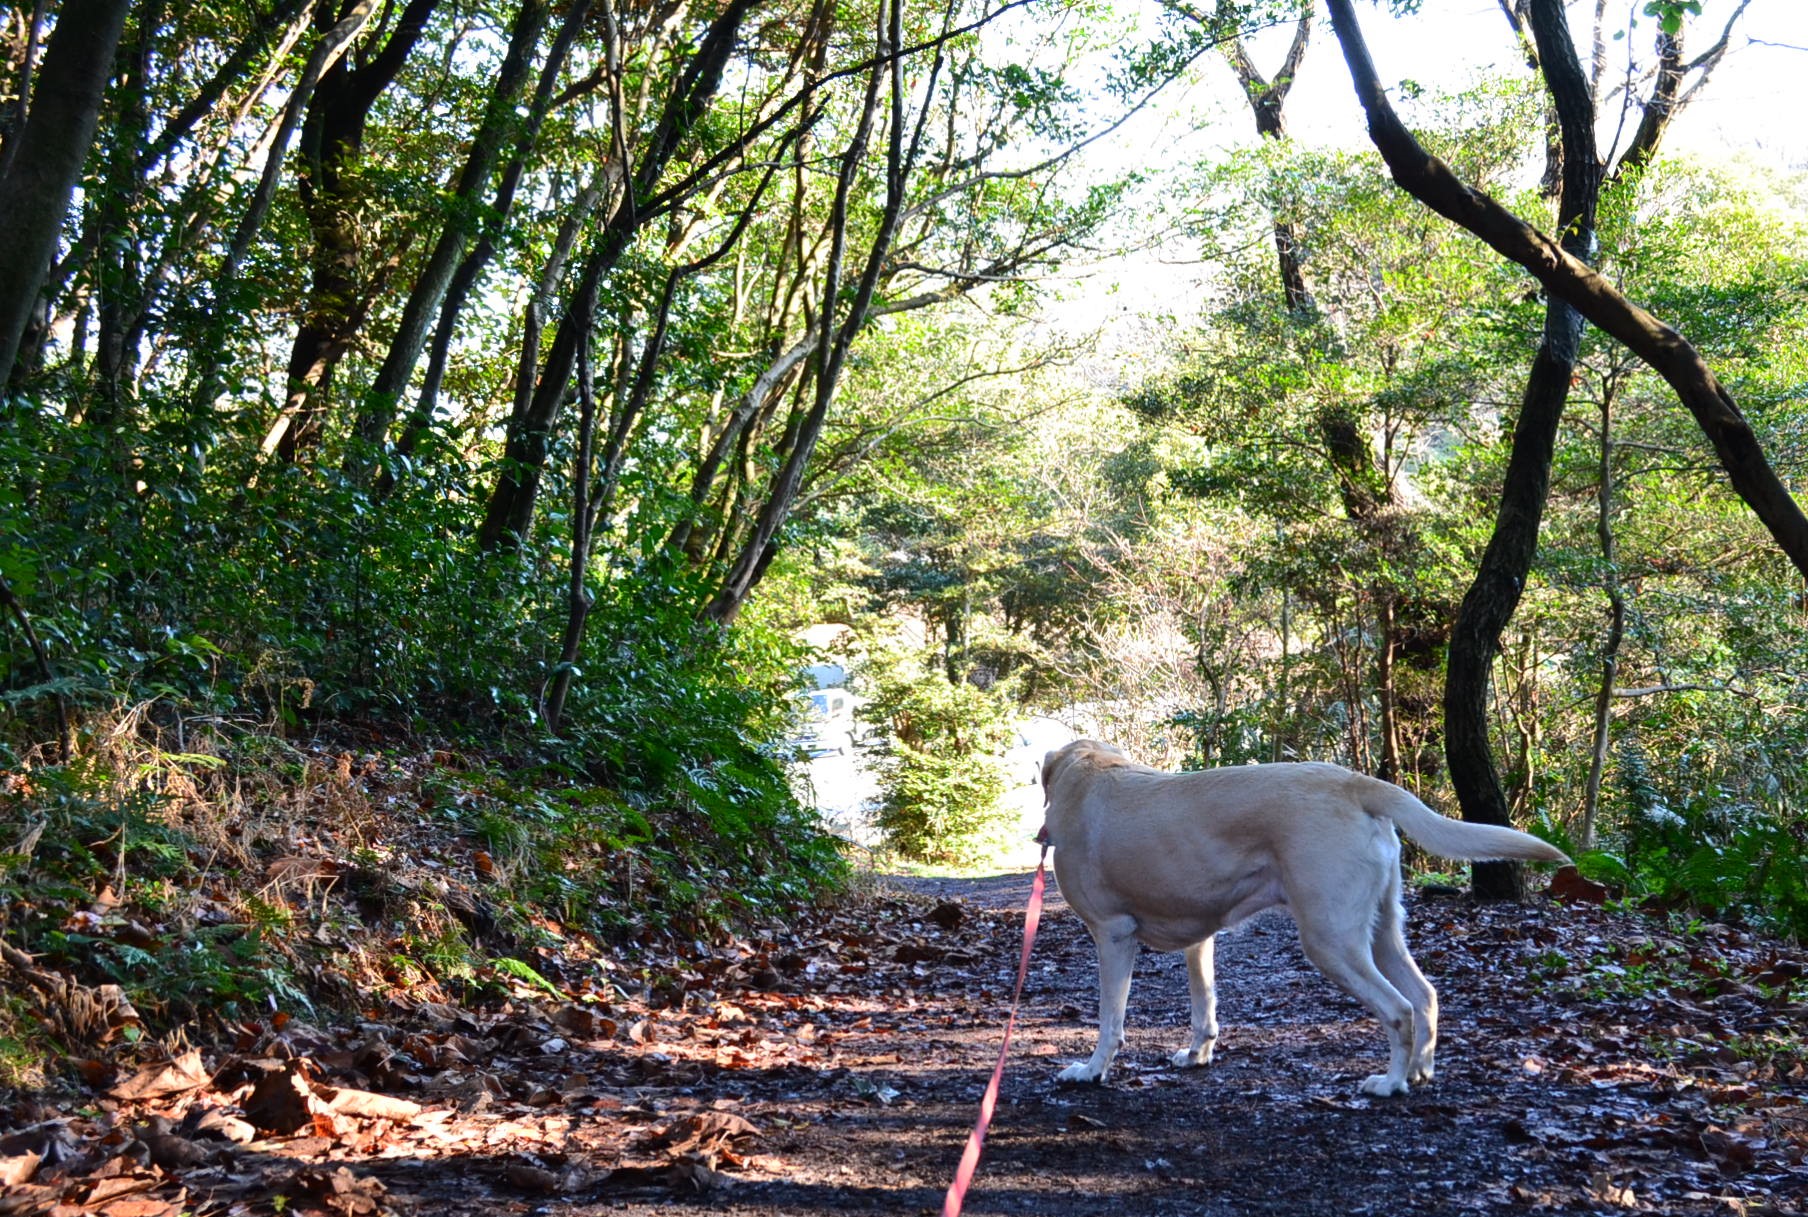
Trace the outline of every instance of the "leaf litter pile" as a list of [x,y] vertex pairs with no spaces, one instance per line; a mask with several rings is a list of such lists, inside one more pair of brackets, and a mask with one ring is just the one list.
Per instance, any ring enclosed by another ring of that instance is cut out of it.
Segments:
[[[607,971],[554,997],[527,985],[489,1010],[418,1001],[329,1028],[280,1017],[239,1027],[237,1039],[119,1068],[87,1062],[89,1094],[61,1108],[27,1097],[0,1114],[0,1215],[636,1213],[680,1207],[732,1214],[937,1213],[997,1047],[1020,940],[1025,875],[970,881],[905,880],[759,936],[642,961],[649,984]],[[1092,947],[1077,919],[1055,899],[1035,950],[1012,1065],[967,1212],[1076,1214],[1561,1213],[1787,1214],[1808,1212],[1808,966],[1801,951],[1733,927],[1603,908],[1574,883],[1523,908],[1474,906],[1456,897],[1412,899],[1410,938],[1444,1005],[1438,1079],[1401,1099],[1360,1098],[1355,1085],[1385,1051],[1377,1025],[1305,963],[1291,923],[1270,914],[1223,936],[1218,953],[1222,1036],[1213,1066],[1180,1072],[1165,1061],[1185,1035],[1186,985],[1178,956],[1142,955],[1131,997],[1129,1043],[1106,1086],[1057,1086],[1058,1065],[1090,1051],[1095,1007]]]

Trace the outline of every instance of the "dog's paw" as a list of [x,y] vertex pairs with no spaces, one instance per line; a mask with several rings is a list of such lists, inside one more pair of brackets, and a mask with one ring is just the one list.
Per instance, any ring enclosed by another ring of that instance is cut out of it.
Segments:
[[1408,1094],[1408,1085],[1404,1079],[1396,1079],[1384,1073],[1365,1078],[1359,1088],[1362,1094],[1378,1097]]
[[1102,1080],[1104,1071],[1093,1068],[1090,1062],[1078,1062],[1060,1071],[1056,1080],[1061,1083],[1085,1084],[1096,1083]]
[[1213,1046],[1209,1044],[1196,1052],[1190,1048],[1185,1048],[1174,1053],[1170,1059],[1172,1066],[1183,1069],[1207,1066],[1212,1062]]
[[1423,1085],[1432,1081],[1434,1077],[1434,1071],[1430,1064],[1410,1069],[1407,1076],[1407,1082],[1414,1086]]

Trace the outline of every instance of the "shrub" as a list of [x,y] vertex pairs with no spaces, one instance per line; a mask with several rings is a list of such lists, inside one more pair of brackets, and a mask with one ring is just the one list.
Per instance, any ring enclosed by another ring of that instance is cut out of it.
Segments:
[[960,861],[972,856],[986,830],[997,823],[1006,780],[998,759],[1010,740],[1011,703],[995,689],[988,693],[966,683],[952,684],[937,667],[919,668],[895,659],[878,663],[877,692],[867,712],[887,724],[892,740],[891,751],[877,762],[881,799],[877,822],[891,844],[907,857],[934,862]]

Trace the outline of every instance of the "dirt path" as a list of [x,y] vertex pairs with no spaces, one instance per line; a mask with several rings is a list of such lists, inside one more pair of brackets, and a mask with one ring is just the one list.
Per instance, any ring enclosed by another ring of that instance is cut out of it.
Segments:
[[[1107,1086],[1057,1086],[1057,1068],[1091,1050],[1094,968],[1084,929],[1056,898],[1035,951],[1017,1045],[968,1213],[1246,1215],[1644,1212],[1690,1214],[1802,1213],[1808,1205],[1808,1082],[1802,1061],[1802,956],[1724,927],[1674,928],[1648,917],[1540,902],[1524,909],[1473,908],[1459,898],[1414,900],[1410,939],[1444,1001],[1438,1080],[1400,1100],[1363,1099],[1355,1085],[1384,1055],[1379,1029],[1303,961],[1291,922],[1266,916],[1222,937],[1218,953],[1222,1036],[1213,1066],[1181,1072],[1164,1063],[1184,1036],[1187,997],[1179,957],[1145,952],[1135,975],[1128,1046]],[[290,1027],[207,1069],[193,1089],[61,1119],[65,1164],[30,1185],[59,1190],[60,1211],[0,1198],[0,1212],[252,1213],[285,1212],[639,1214],[684,1207],[732,1216],[936,1213],[994,1058],[1015,962],[1027,876],[975,881],[917,881],[757,941],[693,953],[628,1000],[636,978],[617,976],[614,1002],[527,1004],[479,1015],[438,1007],[336,1030]],[[303,1126],[278,1135],[252,1088],[301,1076]],[[367,1090],[407,1098],[421,1109],[377,1115],[332,1106]],[[138,1189],[96,1204],[103,1172]]]
[[[1385,1049],[1376,1025],[1305,962],[1290,920],[1267,915],[1223,937],[1218,953],[1223,1037],[1211,1068],[1178,1072],[1165,1059],[1185,1038],[1187,991],[1179,956],[1144,952],[1134,980],[1129,1044],[1106,1087],[1057,1086],[1057,1067],[1090,1052],[1096,1005],[1090,940],[1056,894],[1030,970],[1018,1044],[969,1213],[1241,1215],[1565,1211],[1792,1212],[1808,1194],[1800,1120],[1792,1144],[1766,1139],[1761,1152],[1720,1127],[1740,1117],[1715,1105],[1715,1083],[1618,1057],[1613,1036],[1635,1043],[1625,1024],[1557,1023],[1539,999],[1508,1002],[1525,937],[1570,919],[1562,908],[1474,911],[1454,901],[1427,902],[1417,910],[1420,950],[1432,972],[1453,952],[1487,983],[1480,992],[1444,983],[1444,1037],[1437,1083],[1401,1100],[1360,1098],[1355,1082],[1376,1068]],[[975,909],[965,946],[985,952],[975,967],[929,969],[914,1016],[848,1043],[846,1063],[765,1101],[759,1118],[799,1122],[777,1149],[791,1165],[783,1178],[755,1180],[713,1200],[711,1210],[733,1214],[937,1212],[996,1046],[1027,879],[1015,874],[982,881],[913,881],[905,887]],[[577,1211],[641,1212],[620,1198]],[[1777,1110],[1800,1114],[1801,1078]],[[1578,1056],[1577,1066],[1555,1063],[1566,1050]]]

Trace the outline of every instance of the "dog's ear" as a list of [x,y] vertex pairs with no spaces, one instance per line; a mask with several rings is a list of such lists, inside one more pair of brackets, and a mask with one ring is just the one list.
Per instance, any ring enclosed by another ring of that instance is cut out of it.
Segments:
[[1053,783],[1058,773],[1078,755],[1085,741],[1075,741],[1046,753],[1041,768],[1041,784],[1043,788],[1045,807],[1049,803]]

